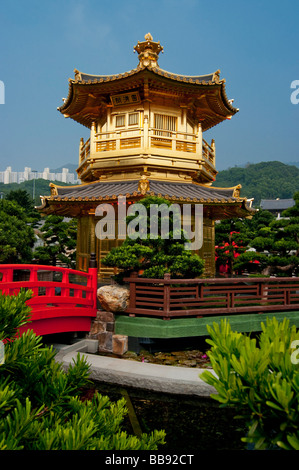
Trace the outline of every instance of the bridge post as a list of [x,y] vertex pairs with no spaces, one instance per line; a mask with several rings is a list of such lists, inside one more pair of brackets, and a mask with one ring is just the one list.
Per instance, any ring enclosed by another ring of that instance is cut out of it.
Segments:
[[98,277],[97,262],[95,253],[91,253],[90,256],[89,266],[88,273],[90,274],[91,278],[91,285],[93,293],[92,292],[93,302],[93,307],[96,312],[97,308],[97,297]]

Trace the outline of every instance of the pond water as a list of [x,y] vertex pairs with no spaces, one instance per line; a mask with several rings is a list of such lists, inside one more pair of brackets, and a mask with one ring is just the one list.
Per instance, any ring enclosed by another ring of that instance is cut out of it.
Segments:
[[[214,399],[148,391],[135,388],[125,388],[121,386],[95,382],[93,388],[86,393],[86,398],[90,398],[95,390],[115,401],[125,397],[132,407],[131,415],[126,416],[122,428],[130,434],[136,433],[136,423],[141,432],[149,432],[162,429],[166,431],[166,444],[159,450],[163,452],[192,453],[200,451],[246,450],[248,445],[240,440],[246,435],[247,429],[243,421],[234,419],[235,411],[231,408],[222,408]],[[204,337],[196,341],[175,341],[163,341],[163,346],[158,342],[152,342],[127,353],[121,358],[129,360],[155,363],[175,367],[191,367],[202,368],[209,367],[209,360],[206,354],[207,350]],[[115,356],[112,354],[106,354],[100,353],[100,355]],[[131,424],[135,421],[135,427]],[[183,347],[188,345],[188,349]]]
[[[208,398],[192,397],[154,392],[130,388],[124,390],[121,386],[111,385],[104,383],[96,383],[95,387],[101,394],[108,395],[112,401],[128,396],[133,408],[133,418],[135,418],[135,432],[136,430],[136,420],[142,432],[150,432],[156,429],[164,429],[166,433],[166,443],[161,450],[179,453],[220,450],[246,450],[246,444],[240,440],[246,433],[246,427],[242,421],[234,419],[235,413],[233,409],[221,408],[216,401]],[[129,414],[125,420],[123,428],[130,434],[134,434],[134,423],[132,427]]]

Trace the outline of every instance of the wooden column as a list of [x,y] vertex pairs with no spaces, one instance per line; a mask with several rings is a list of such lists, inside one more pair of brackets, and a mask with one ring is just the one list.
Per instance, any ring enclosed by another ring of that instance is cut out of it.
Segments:
[[94,156],[94,155],[96,152],[96,126],[95,122],[93,122],[91,127],[90,138],[90,155]]
[[200,123],[198,123],[196,135],[196,154],[200,160],[202,157],[202,128]]

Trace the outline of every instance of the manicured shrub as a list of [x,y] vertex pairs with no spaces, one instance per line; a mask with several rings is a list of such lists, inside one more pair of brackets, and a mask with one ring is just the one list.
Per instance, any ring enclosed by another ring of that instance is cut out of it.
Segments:
[[232,331],[228,320],[222,320],[220,324],[214,322],[213,327],[208,326],[209,339],[206,340],[211,346],[209,353],[211,364],[216,376],[210,371],[204,371],[200,377],[215,388],[218,393],[211,396],[223,406],[234,406],[237,411],[237,415],[245,420],[248,426],[248,435],[242,439],[249,443],[253,443],[255,449],[267,449],[278,448],[290,450],[299,450],[299,334],[295,326],[290,327],[289,320],[285,319],[280,323],[274,318],[261,323],[262,331],[258,338],[254,338],[249,335]]
[[[116,281],[122,283],[123,278],[130,275],[131,272],[136,271],[140,273],[141,277],[162,279],[166,273],[170,274],[171,278],[195,278],[201,276],[204,270],[204,260],[199,257],[199,255],[186,248],[184,244],[190,242],[184,230],[176,225],[175,219],[181,228],[181,221],[177,214],[175,217],[170,210],[168,219],[169,227],[163,234],[162,219],[160,213],[156,220],[157,230],[156,236],[151,236],[151,206],[171,208],[171,202],[160,197],[152,196],[148,196],[140,200],[138,204],[144,207],[145,214],[138,217],[139,221],[137,225],[141,227],[139,230],[142,236],[143,231],[145,236],[134,238],[127,237],[121,246],[112,249],[102,260],[102,264],[109,267],[118,268],[121,272],[114,277]],[[136,220],[134,214],[126,217],[126,222],[129,224]],[[134,208],[134,203],[130,208]]]

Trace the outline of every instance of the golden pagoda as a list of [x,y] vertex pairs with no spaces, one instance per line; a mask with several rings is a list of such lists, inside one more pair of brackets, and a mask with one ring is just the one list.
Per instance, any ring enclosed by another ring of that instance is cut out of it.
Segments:
[[232,117],[238,111],[227,98],[224,79],[220,79],[220,71],[205,75],[193,76],[179,75],[161,69],[158,64],[158,57],[163,48],[149,33],[133,48],[138,54],[139,63],[135,69],[115,75],[91,75],[75,70],[75,79],[69,79],[69,93],[62,106],[58,108],[59,112],[90,129],[90,138],[85,142],[81,138],[79,148],[79,163],[77,171],[81,185],[61,187],[51,184],[51,195],[42,197],[42,206],[38,209],[44,214],[57,214],[78,219],[77,245],[77,269],[87,270],[91,253],[96,253],[100,279],[111,276],[112,270],[103,266],[101,260],[112,248],[123,242],[117,238],[111,239],[98,239],[95,234],[97,219],[95,212],[98,205],[104,202],[117,206],[118,195],[126,196],[126,204],[131,204],[147,195],[159,196],[179,204],[190,203],[203,205],[203,244],[198,253],[205,261],[205,277],[215,276],[214,249],[214,220],[236,217],[248,217],[251,213],[250,202],[240,196],[240,185],[230,188],[211,187],[216,178],[215,153],[215,142],[207,143],[203,137],[203,133],[214,126]]

